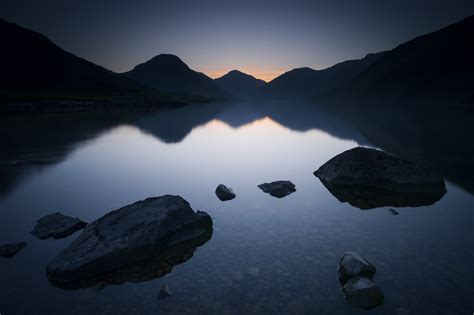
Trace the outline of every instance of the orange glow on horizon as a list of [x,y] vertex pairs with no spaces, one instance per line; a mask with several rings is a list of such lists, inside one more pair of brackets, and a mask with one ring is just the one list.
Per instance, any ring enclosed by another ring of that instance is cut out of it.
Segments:
[[251,75],[256,78],[268,82],[272,80],[282,74],[289,70],[274,70],[252,69],[231,69],[229,70],[215,70],[203,71],[206,75],[214,79],[218,78],[228,73],[229,71],[234,70],[238,70],[244,73]]

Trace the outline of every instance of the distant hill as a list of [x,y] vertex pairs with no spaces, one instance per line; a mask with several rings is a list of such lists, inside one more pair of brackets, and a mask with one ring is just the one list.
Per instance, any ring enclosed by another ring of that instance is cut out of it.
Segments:
[[474,15],[457,23],[407,42],[388,52],[359,75],[345,85],[334,91],[331,95],[342,99],[361,100],[385,100],[389,101],[408,100],[413,100],[429,102],[462,103],[474,104]]
[[241,72],[237,70],[232,70],[223,76],[214,80],[220,88],[227,92],[231,95],[235,97],[252,97],[257,95],[260,90],[266,83],[265,81],[256,78],[250,75]]
[[153,95],[158,98],[156,91],[85,60],[65,51],[56,45],[43,35],[0,19],[0,37],[3,43],[0,52],[0,101],[50,99],[83,99],[112,98],[139,95]]
[[197,95],[207,97],[224,98],[227,94],[219,88],[215,82],[204,74],[190,69],[181,59],[176,56],[168,54],[160,54],[146,62],[138,65],[132,70],[122,74],[125,76],[141,83],[155,88],[163,92],[181,95]]
[[369,54],[365,57],[361,59],[342,62],[328,68],[321,70],[315,70],[307,67],[294,69],[283,74],[268,83],[261,91],[261,96],[268,98],[299,99],[306,99],[316,97],[327,93],[348,82],[359,74],[373,63],[383,56],[386,52],[382,52],[374,54]]

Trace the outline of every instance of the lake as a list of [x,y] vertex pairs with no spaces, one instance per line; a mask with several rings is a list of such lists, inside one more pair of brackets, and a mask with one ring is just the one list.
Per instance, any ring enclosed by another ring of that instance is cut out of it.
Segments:
[[[464,129],[472,123],[472,113],[432,114],[443,121],[442,127],[426,113],[408,114],[398,110],[379,112],[356,110],[349,107],[331,111],[327,107],[297,102],[249,102],[195,105],[161,112],[131,113],[92,113],[5,117],[1,118],[0,136],[2,148],[0,164],[0,244],[27,241],[29,245],[12,259],[0,259],[0,314],[64,313],[113,314],[155,313],[164,314],[258,314],[362,314],[367,312],[349,305],[343,298],[337,276],[337,264],[345,251],[356,251],[376,265],[377,272],[374,279],[385,295],[384,304],[369,313],[376,314],[471,314],[474,309],[473,271],[474,257],[474,206],[471,158],[472,134]],[[189,202],[194,210],[206,211],[212,216],[214,227],[211,239],[196,249],[192,258],[175,266],[167,276],[143,282],[108,286],[102,289],[63,290],[50,284],[45,273],[45,266],[81,232],[61,240],[39,240],[29,234],[39,217],[58,211],[90,222],[115,209],[147,197],[166,194],[180,195]],[[411,160],[422,161],[445,176],[447,193],[434,204],[417,207],[399,207],[397,216],[392,215],[388,207],[364,210],[339,202],[312,173],[333,156],[357,146],[379,148]],[[275,198],[262,192],[256,185],[276,180],[291,180],[296,186],[296,192],[282,199]],[[221,202],[214,193],[216,186],[221,183],[233,188],[237,195],[233,201]],[[158,301],[156,296],[164,283],[168,284],[173,296]]]

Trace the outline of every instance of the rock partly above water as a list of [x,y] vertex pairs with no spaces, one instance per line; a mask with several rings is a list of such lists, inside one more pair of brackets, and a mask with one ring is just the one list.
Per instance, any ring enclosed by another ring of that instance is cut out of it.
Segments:
[[216,196],[222,201],[225,201],[234,199],[236,196],[235,192],[230,188],[222,184],[221,184],[219,185],[218,185],[215,191]]
[[40,239],[56,238],[54,239],[64,238],[85,227],[87,224],[79,219],[67,216],[60,213],[54,213],[43,217],[38,221],[31,233]]
[[384,294],[370,278],[364,277],[357,277],[351,279],[343,286],[342,290],[345,298],[351,305],[364,309],[371,309],[376,307],[382,304],[384,299]]
[[7,259],[10,258],[14,257],[17,253],[27,246],[27,243],[25,242],[21,242],[19,243],[0,245],[0,257],[7,258]]
[[160,290],[157,298],[158,300],[163,299],[172,295],[170,290],[167,284],[165,284],[167,283],[163,284]]
[[376,272],[376,267],[366,259],[355,253],[351,252],[347,252],[341,259],[338,268],[339,279],[341,284],[345,284],[349,279],[354,278],[360,276],[365,276],[371,279]]
[[212,236],[212,220],[208,214],[200,211],[194,212],[187,201],[179,196],[166,195],[159,197],[149,198],[129,205],[109,213],[88,225],[77,239],[55,257],[47,267],[47,274],[51,283],[62,288],[71,289],[83,287],[91,287],[99,283],[118,284],[128,281],[133,282],[147,281],[162,276],[171,271],[172,267],[191,258],[196,247],[205,243]]
[[277,181],[269,183],[265,183],[258,185],[259,188],[266,193],[270,194],[270,195],[278,198],[282,198],[296,191],[295,185],[289,181]]
[[339,154],[327,162],[314,173],[331,193],[341,202],[348,202],[352,205],[361,209],[368,209],[385,206],[406,207],[412,207],[432,204],[439,200],[446,192],[444,179],[426,168],[400,159],[378,150],[358,147]]

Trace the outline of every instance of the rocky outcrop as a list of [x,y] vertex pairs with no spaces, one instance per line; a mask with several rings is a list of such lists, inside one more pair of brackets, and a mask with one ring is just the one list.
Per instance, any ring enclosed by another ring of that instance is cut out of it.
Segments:
[[384,296],[382,292],[373,281],[372,278],[376,272],[376,267],[365,258],[353,252],[347,252],[341,259],[339,263],[338,270],[339,280],[342,286],[342,290],[345,298],[350,304],[363,309],[368,309],[373,308],[383,303]]
[[10,244],[0,245],[0,257],[6,258],[8,259],[13,257],[20,251],[27,246],[27,243],[25,242],[19,242],[21,243],[16,243]]
[[222,201],[225,201],[234,199],[236,196],[235,192],[230,188],[222,184],[221,184],[219,185],[218,185],[215,191],[216,196]]
[[341,259],[339,263],[338,269],[339,279],[341,284],[345,284],[349,279],[361,276],[372,278],[376,271],[376,267],[371,263],[364,258],[357,254],[353,252],[347,252]]
[[162,276],[171,271],[174,265],[181,263],[191,258],[196,247],[203,244],[210,239],[212,232],[212,220],[208,214],[200,211],[194,212],[187,201],[179,196],[166,195],[159,197],[149,198],[129,205],[109,213],[88,225],[79,237],[53,259],[47,267],[48,278],[52,284],[67,289],[73,289],[83,287],[92,287],[100,283],[111,284],[119,284],[125,282],[138,282],[147,281]]
[[37,221],[37,223],[31,233],[40,239],[44,239],[53,238],[55,239],[64,238],[85,227],[87,224],[79,219],[67,216],[64,215],[58,212],[45,216]]
[[259,188],[266,193],[270,194],[270,195],[278,198],[282,198],[296,191],[295,185],[289,181],[277,181],[269,183],[265,183],[258,185]]
[[361,209],[368,209],[385,206],[406,207],[412,207],[432,204],[439,200],[446,192],[445,184],[443,178],[437,175],[427,168],[402,160],[381,151],[368,148],[358,147],[339,154],[327,162],[314,173],[324,185],[339,201],[348,203]]
[[364,309],[371,309],[376,307],[382,304],[384,299],[384,294],[370,278],[364,277],[357,277],[351,279],[343,286],[342,290],[345,298],[351,305]]

